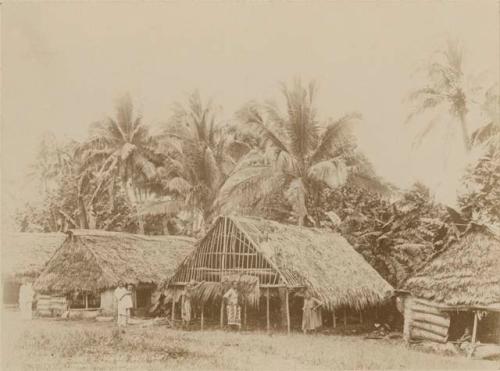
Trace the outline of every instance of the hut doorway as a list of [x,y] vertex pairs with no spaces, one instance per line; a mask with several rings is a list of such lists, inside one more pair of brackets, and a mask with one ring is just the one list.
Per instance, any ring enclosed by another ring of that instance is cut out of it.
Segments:
[[474,313],[467,311],[459,311],[455,312],[450,312],[450,324],[448,332],[448,341],[455,341],[461,338],[467,328],[469,329],[470,333],[472,333],[474,321]]
[[136,291],[136,307],[139,308],[146,308],[150,306],[151,304],[151,297],[153,293],[153,288],[149,286],[139,286]]

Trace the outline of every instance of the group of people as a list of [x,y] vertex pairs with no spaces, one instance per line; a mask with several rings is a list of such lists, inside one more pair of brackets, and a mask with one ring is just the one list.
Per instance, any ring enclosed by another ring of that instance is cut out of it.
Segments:
[[[315,330],[322,325],[321,309],[319,308],[324,304],[313,296],[310,290],[304,290],[304,298],[302,324],[302,329],[305,335],[309,331]],[[227,318],[227,326],[234,327],[241,329],[241,296],[236,282],[233,282],[228,290],[224,293],[223,300],[226,308]],[[185,287],[182,295],[181,318],[184,329],[189,325],[192,318],[192,302],[194,290],[198,288],[203,282],[196,283],[193,279]]]
[[[133,292],[133,284],[125,285],[121,280],[114,292],[114,299],[116,304],[117,324],[120,328],[128,324],[133,306],[132,294]],[[302,324],[302,329],[305,335],[309,331],[317,329],[322,323],[320,306],[322,306],[322,302],[315,298],[308,289],[304,293],[304,298]],[[228,290],[224,293],[223,298],[225,304],[227,316],[227,325],[241,329],[241,296],[238,289],[237,283],[233,282]],[[182,322],[184,328],[188,327],[192,318],[192,303],[194,292],[203,282],[190,281],[185,287],[182,296],[181,316]],[[21,314],[24,319],[31,319],[34,294],[33,287],[29,283],[21,286],[19,299]]]

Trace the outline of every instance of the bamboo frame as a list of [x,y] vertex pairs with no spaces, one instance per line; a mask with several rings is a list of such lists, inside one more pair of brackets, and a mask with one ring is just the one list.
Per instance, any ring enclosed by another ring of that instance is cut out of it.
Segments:
[[260,287],[285,287],[283,278],[277,270],[257,249],[253,242],[238,227],[230,218],[224,217],[219,219],[217,223],[199,244],[194,252],[180,267],[171,281],[171,286],[182,285],[193,280],[197,281],[222,282],[224,276],[236,274],[252,275],[258,277]]

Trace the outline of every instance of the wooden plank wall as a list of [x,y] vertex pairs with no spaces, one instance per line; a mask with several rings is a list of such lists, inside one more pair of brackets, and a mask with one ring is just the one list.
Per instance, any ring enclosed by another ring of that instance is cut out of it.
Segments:
[[450,323],[449,314],[441,310],[439,305],[430,301],[409,296],[404,299],[404,338],[406,341],[415,340],[428,340],[443,343],[447,342]]
[[46,295],[38,295],[37,300],[37,311],[40,316],[59,316],[66,311],[67,307],[67,301],[66,297],[61,297]]

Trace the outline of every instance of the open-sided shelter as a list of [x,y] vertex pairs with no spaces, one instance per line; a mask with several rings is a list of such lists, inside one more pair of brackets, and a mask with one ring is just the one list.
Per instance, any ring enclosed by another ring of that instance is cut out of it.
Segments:
[[62,233],[7,233],[2,235],[1,240],[2,279],[3,293],[3,303],[9,305],[18,305],[19,293],[20,286],[24,283],[34,281],[41,271],[44,265],[56,250],[63,242],[66,236]]
[[70,304],[74,307],[83,309],[100,308],[101,312],[110,313],[114,312],[113,299],[113,290],[120,281],[126,284],[133,284],[135,288],[133,295],[134,308],[138,309],[147,308],[151,303],[151,299],[159,284],[163,283],[173,272],[175,268],[190,251],[194,245],[194,240],[188,237],[174,236],[150,236],[92,230],[73,230],[68,232],[67,237],[61,247],[49,260],[34,285],[36,291],[53,296],[64,296],[70,299]]
[[222,283],[236,276],[244,277],[246,282],[250,282],[249,277],[255,277],[260,291],[265,294],[267,325],[269,329],[269,306],[270,296],[280,298],[281,316],[287,318],[281,322],[290,329],[290,296],[306,288],[324,303],[324,309],[334,312],[337,307],[349,307],[357,310],[383,303],[392,294],[392,288],[343,237],[330,231],[294,226],[257,218],[234,216],[221,216],[215,222],[207,234],[198,242],[195,250],[184,260],[168,284],[170,291],[179,290],[190,281],[205,282],[211,284]]
[[467,326],[471,330],[473,343],[477,340],[483,343],[493,342],[500,343],[500,239],[496,233],[484,226],[471,225],[461,238],[447,248],[437,253],[404,283],[401,291],[403,295],[405,320],[404,331],[406,339],[424,339],[440,342],[453,341],[460,338]]

